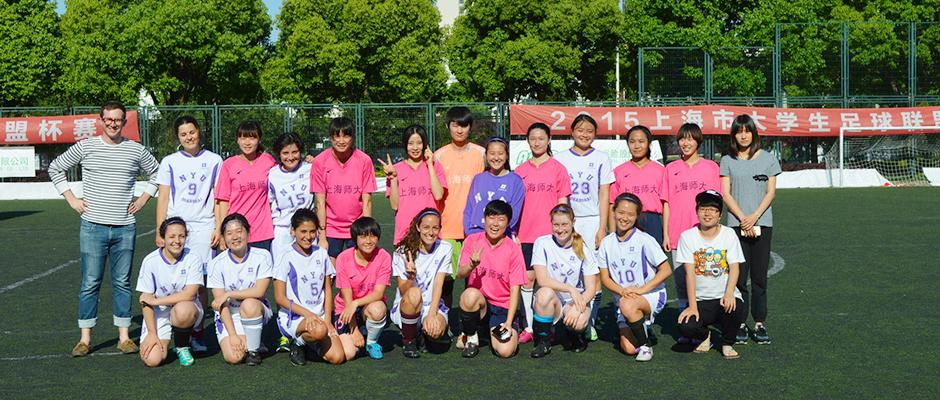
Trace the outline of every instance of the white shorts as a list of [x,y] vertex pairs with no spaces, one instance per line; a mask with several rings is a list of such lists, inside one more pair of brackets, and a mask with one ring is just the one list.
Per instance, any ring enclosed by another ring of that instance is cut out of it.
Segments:
[[[559,299],[562,306],[561,310],[555,317],[553,321],[553,325],[557,324],[557,323],[563,319],[565,310],[566,307],[573,306],[573,302],[571,299],[571,297],[566,295],[564,296],[560,293],[556,291],[556,295]],[[586,312],[589,316],[591,314],[593,306],[593,301],[591,301],[586,304]]]
[[[170,317],[172,306],[159,306],[154,309],[154,314],[157,331],[157,335],[160,340],[170,340],[172,335],[172,328],[170,320]],[[201,304],[197,299],[194,303],[197,309],[196,322],[198,325],[204,317],[204,311],[201,306]],[[142,338],[146,336],[148,332],[146,322],[142,323],[140,338]]]
[[[666,303],[667,297],[666,289],[661,289],[647,293],[641,296],[650,304],[651,315],[646,320],[645,325],[651,325],[655,320],[655,316],[662,311]],[[620,310],[619,305],[620,295],[614,295],[614,301],[616,313],[616,319],[619,328],[623,329],[627,328],[627,323]]]
[[600,218],[597,214],[593,216],[576,216],[574,230],[582,236],[585,246],[596,253],[595,235],[600,227]]
[[[394,304],[391,310],[389,313],[389,317],[392,322],[400,328],[402,327],[401,318],[399,307],[399,304]],[[428,315],[430,310],[430,305],[422,306],[421,315],[419,321],[419,326],[423,326],[424,316]],[[442,300],[439,305],[438,310],[443,316],[446,321],[448,317],[449,308],[444,305]]]
[[[244,329],[241,321],[241,317],[239,312],[240,308],[238,307],[229,306],[229,309],[232,315],[233,324],[237,335],[244,335]],[[215,323],[218,341],[221,342],[224,338],[228,337],[230,333],[226,330],[220,313],[216,311],[215,316]],[[267,323],[271,318],[273,314],[267,300],[263,300],[262,303],[264,307],[264,310],[262,314],[263,319],[263,323]]]
[[[301,315],[294,313],[288,318],[286,311],[282,308],[279,312],[276,320],[278,328],[283,336],[292,339],[296,339],[297,337],[296,333],[298,328],[305,318]],[[321,315],[320,318],[326,323],[332,325],[330,319]]]
[[274,236],[271,245],[271,252],[273,259],[275,269],[279,264],[282,254],[290,249],[295,239],[291,235],[289,226],[274,226]]
[[203,275],[207,274],[205,266],[212,258],[211,238],[214,231],[214,227],[210,226],[198,227],[189,228],[187,235],[185,246],[191,253],[199,256],[203,261]]

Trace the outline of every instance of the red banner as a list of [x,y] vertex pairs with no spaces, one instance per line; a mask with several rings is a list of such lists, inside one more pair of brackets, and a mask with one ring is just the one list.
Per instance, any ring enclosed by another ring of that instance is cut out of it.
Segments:
[[[512,104],[510,108],[510,133],[514,135],[524,135],[531,123],[542,122],[550,126],[553,134],[570,135],[572,122],[578,114],[588,114],[598,122],[598,135],[623,135],[634,125],[646,125],[654,135],[673,135],[683,123],[694,123],[700,126],[704,134],[715,135],[727,135],[736,115],[747,114],[754,119],[761,135],[774,136],[839,136],[840,128],[845,127],[845,135],[892,135],[909,133],[940,132],[940,128],[920,128],[940,125],[940,107],[832,109],[796,108],[779,108],[713,105],[697,106],[639,107],[577,107]],[[848,128],[861,128],[861,130],[852,130]],[[899,131],[900,127],[910,128]]]
[[[63,144],[74,143],[103,133],[103,126],[98,114],[1,118],[0,119],[0,145],[57,144]],[[140,141],[140,137],[138,125],[138,115],[136,111],[128,111],[126,115],[127,121],[123,130],[123,136],[134,141]]]

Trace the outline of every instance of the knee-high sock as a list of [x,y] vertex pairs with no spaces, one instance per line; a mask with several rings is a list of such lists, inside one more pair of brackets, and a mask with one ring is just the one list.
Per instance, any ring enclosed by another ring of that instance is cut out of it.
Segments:
[[379,337],[386,324],[386,318],[383,317],[380,321],[375,321],[367,318],[366,324],[367,334],[366,343],[369,344],[373,343],[377,343]]
[[404,344],[408,344],[413,343],[417,335],[418,329],[418,325],[420,321],[420,313],[408,314],[401,312],[401,325],[402,323],[401,331]]
[[648,345],[648,337],[646,331],[644,321],[644,317],[640,319],[632,322],[628,322],[628,326],[630,330],[634,337],[634,340],[630,342],[637,347]]
[[543,337],[547,337],[550,332],[554,318],[552,315],[534,315],[534,322],[533,329],[536,336]]
[[478,333],[480,321],[480,315],[479,311],[474,311],[468,312],[461,309],[460,312],[460,318],[462,325],[462,333],[467,337],[467,341],[471,343],[478,343]]
[[594,326],[598,311],[600,308],[600,304],[602,296],[602,292],[597,292],[593,300],[591,314],[590,318],[589,327]]
[[246,346],[248,351],[257,351],[260,347],[261,339],[261,335],[263,327],[263,317],[261,316],[251,318],[244,318],[241,320],[246,337]]
[[526,320],[527,324],[527,328],[533,329],[533,314],[534,312],[532,307],[533,297],[533,292],[534,288],[529,288],[521,287],[521,295],[524,309],[524,313]]
[[171,327],[174,344],[175,348],[186,348],[190,346],[190,337],[193,330],[192,328],[181,328],[174,326]]

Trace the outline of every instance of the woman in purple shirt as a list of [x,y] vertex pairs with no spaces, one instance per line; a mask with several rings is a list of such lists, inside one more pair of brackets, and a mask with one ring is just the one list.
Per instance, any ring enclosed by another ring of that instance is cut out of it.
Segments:
[[512,172],[508,163],[509,153],[509,145],[507,140],[501,137],[493,136],[485,143],[485,170],[473,178],[464,212],[463,222],[465,235],[484,231],[483,216],[484,209],[489,202],[495,200],[502,200],[508,203],[512,208],[513,212],[507,232],[508,236],[514,237],[518,231],[525,190],[524,184],[520,176]]

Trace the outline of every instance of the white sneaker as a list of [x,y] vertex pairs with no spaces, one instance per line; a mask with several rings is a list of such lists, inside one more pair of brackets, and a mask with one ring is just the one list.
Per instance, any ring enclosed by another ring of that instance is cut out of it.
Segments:
[[639,348],[636,357],[636,361],[640,362],[644,362],[652,360],[653,354],[652,349],[649,347],[644,345]]

